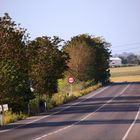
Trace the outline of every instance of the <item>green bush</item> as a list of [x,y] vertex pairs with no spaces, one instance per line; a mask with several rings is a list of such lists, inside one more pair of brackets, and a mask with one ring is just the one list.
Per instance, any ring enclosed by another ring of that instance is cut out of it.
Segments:
[[[74,100],[88,93],[93,91],[102,86],[101,84],[96,84],[98,85],[91,86],[85,89],[77,91],[75,91],[71,93],[60,93],[60,92],[55,94],[50,98],[48,98],[50,97],[45,95],[40,97],[41,98],[37,97],[34,99],[30,100],[29,104],[30,108],[30,111],[31,115],[36,115],[34,114],[38,113],[39,105],[38,107],[39,103],[39,100],[45,101],[47,104],[47,109],[50,109],[54,107],[59,106],[63,104]],[[15,122],[15,121],[23,119],[27,117],[28,116],[20,112],[19,114],[12,113],[11,111],[8,111],[4,113],[4,124],[9,124],[7,123]]]
[[[64,79],[59,79],[58,82],[58,92],[65,93],[67,93],[71,91],[71,86],[68,82],[66,78]],[[85,85],[88,83],[76,81],[72,86],[72,90],[74,91],[78,91],[83,89],[84,87],[85,89]]]
[[66,103],[74,100],[78,98],[73,94],[67,94],[65,102]]
[[51,98],[49,96],[45,95],[45,97],[43,96],[42,98],[45,100],[46,104],[46,109],[48,109],[48,110],[53,108],[52,101],[51,103]]
[[37,96],[35,99],[30,100],[29,105],[30,110],[30,114],[33,115],[37,114],[39,111],[39,100]]
[[95,90],[101,86],[101,84],[97,84],[97,85],[92,86],[82,90],[77,91],[70,93],[57,93],[53,95],[51,99],[51,103],[53,107],[62,105],[63,104],[69,102],[82,96],[83,95],[84,95],[90,92]]
[[57,93],[53,95],[51,99],[51,102],[53,106],[59,106],[63,104],[64,102],[65,104],[66,95],[62,93]]

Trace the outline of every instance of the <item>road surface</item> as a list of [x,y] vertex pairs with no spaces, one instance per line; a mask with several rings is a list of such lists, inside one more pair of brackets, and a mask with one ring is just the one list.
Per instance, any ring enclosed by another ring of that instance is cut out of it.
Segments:
[[0,140],[140,140],[140,83],[117,83],[99,89],[89,94],[82,97],[75,101],[54,109],[47,113],[39,116],[31,117],[25,120],[20,121],[9,126],[8,125],[9,129],[0,129]]

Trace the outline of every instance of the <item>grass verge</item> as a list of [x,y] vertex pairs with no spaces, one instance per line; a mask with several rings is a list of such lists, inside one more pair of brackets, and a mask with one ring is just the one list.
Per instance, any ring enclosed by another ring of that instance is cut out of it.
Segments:
[[24,114],[20,112],[19,114],[13,113],[11,112],[13,111],[8,111],[4,112],[3,124],[6,125],[10,123],[17,122],[15,121],[21,120],[27,118],[27,115]]
[[[47,109],[51,109],[55,107],[59,106],[63,104],[74,100],[84,95],[97,89],[103,85],[99,84],[96,84],[98,85],[91,86],[87,88],[80,90],[80,89],[71,93],[67,93],[61,92],[54,94],[51,99],[47,98],[46,99],[47,105]],[[10,111],[6,111],[4,114],[4,125],[15,122],[19,120],[25,119],[28,116],[22,113],[18,113],[20,114],[13,113]],[[31,110],[36,112],[38,109],[37,102],[38,104],[38,99],[37,98],[33,99],[30,103],[31,104],[30,107],[32,108],[30,108]],[[76,84],[77,88],[76,86],[77,90],[79,88]],[[43,99],[44,100],[45,100],[44,96]]]
[[57,93],[52,96],[51,101],[50,101],[52,106],[54,107],[59,106],[65,103],[69,102],[78,98],[84,95],[97,89],[102,86],[101,84],[97,84],[97,85],[92,86],[82,90],[71,92],[73,93],[66,93],[68,94],[64,93]]

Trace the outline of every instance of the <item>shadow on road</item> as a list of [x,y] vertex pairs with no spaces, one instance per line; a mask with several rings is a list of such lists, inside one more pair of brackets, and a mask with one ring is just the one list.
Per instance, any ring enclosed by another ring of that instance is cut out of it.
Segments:
[[[65,110],[53,115],[53,116],[57,118],[58,115],[67,115],[71,114],[71,115],[75,114],[90,113],[95,111],[98,112],[137,112],[139,108],[140,104],[140,90],[134,90],[133,93],[129,94],[129,92],[125,95],[126,94],[113,98],[113,97],[97,97],[91,98],[84,101],[79,104],[71,106],[71,107]],[[130,124],[135,120],[128,119],[124,119],[106,120],[96,120],[98,119],[92,120],[88,120],[78,121],[80,120],[74,121],[56,121],[52,122],[50,118],[50,121],[44,122],[39,121],[35,123],[29,124],[19,128],[22,129],[28,128],[45,127],[52,127],[65,126],[74,124],[75,125],[91,125],[110,124]],[[0,128],[3,129],[4,129],[16,127],[24,124],[11,124],[13,125],[9,125],[4,128]],[[118,85],[128,85],[128,83],[113,83],[113,86]],[[130,84],[140,85],[140,82],[130,83]],[[136,123],[140,123],[140,120],[137,120]],[[96,110],[100,107],[101,107],[99,110]],[[110,100],[111,100],[111,102],[107,102]],[[105,106],[102,105],[106,104]],[[112,98],[114,99],[112,101]],[[66,107],[68,106],[67,104]],[[102,107],[100,106],[104,106]]]
[[[36,128],[41,127],[53,127],[64,126],[73,125],[71,124],[78,125],[95,125],[110,124],[132,124],[134,120],[132,119],[127,119],[123,120],[125,119],[111,120],[98,120],[94,119],[96,120],[85,120],[78,122],[80,121],[65,121],[59,122],[61,121],[57,122],[52,122],[38,123],[34,123],[31,125],[27,125],[23,127],[26,128],[34,128],[38,127]],[[136,123],[140,123],[140,120],[137,120]],[[21,129],[23,129],[22,127]]]
[[116,85],[126,85],[131,84],[140,85],[140,82],[129,82],[125,81],[127,82],[112,82],[111,84],[115,86]]

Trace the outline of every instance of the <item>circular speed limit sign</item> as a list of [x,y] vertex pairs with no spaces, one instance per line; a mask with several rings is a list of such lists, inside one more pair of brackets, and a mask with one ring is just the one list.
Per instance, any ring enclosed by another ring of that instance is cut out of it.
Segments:
[[74,79],[73,77],[69,77],[68,79],[68,83],[71,84],[73,84],[75,80]]

